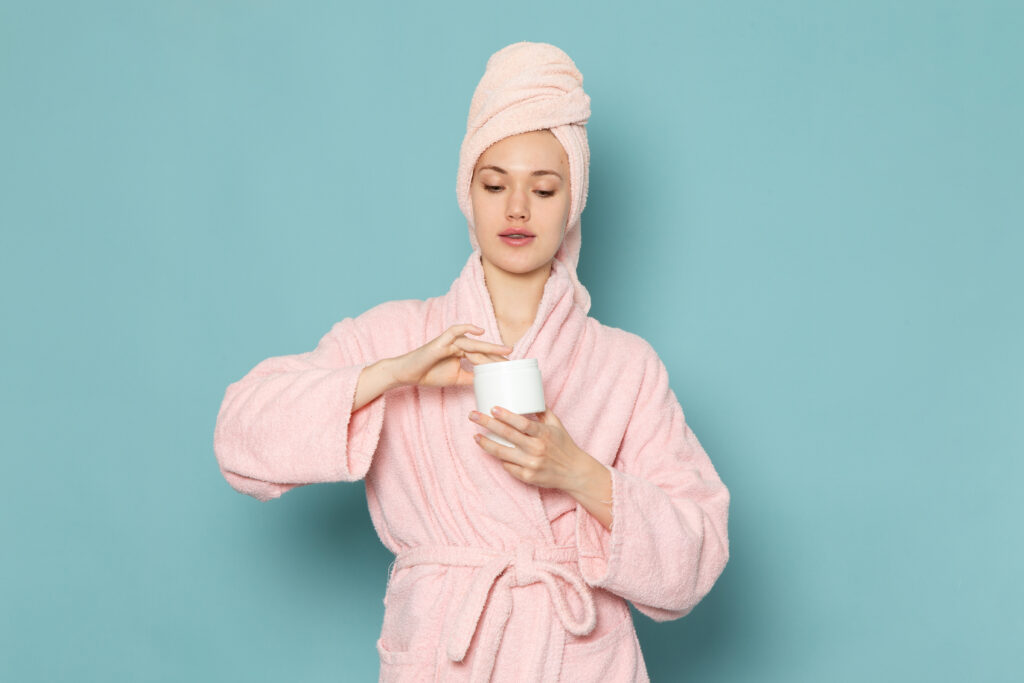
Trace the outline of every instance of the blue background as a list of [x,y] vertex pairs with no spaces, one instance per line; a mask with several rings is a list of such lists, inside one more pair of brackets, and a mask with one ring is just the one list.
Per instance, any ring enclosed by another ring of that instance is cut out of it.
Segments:
[[386,300],[443,295],[469,254],[468,233],[453,191],[470,98],[490,53],[520,39],[555,43],[576,60],[591,98],[592,175],[579,274],[593,296],[593,317],[644,336],[662,356],[687,417],[732,493],[730,563],[709,596],[683,620],[662,624],[634,615],[654,681],[1007,680],[1022,670],[1024,542],[1021,499],[1024,397],[1021,200],[1024,195],[1024,5],[1012,2],[799,2],[422,4],[303,2],[0,2],[0,174],[3,466],[0,680],[11,681],[373,681],[389,560],[368,519],[363,484],[318,484],[264,505],[233,491],[219,475],[211,445],[215,419],[225,388],[265,357],[309,351],[334,322]]

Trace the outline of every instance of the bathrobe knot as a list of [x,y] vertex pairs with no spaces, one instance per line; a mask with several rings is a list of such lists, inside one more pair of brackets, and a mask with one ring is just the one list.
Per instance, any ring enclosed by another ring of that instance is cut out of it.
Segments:
[[541,580],[537,568],[534,563],[534,548],[532,544],[526,543],[522,543],[516,546],[514,553],[515,559],[513,565],[516,579],[515,586],[523,586],[531,584]]
[[[472,680],[488,681],[512,607],[512,589],[538,583],[544,584],[564,630],[578,636],[588,635],[596,625],[596,609],[592,594],[578,570],[578,552],[575,546],[537,546],[523,540],[510,551],[491,548],[459,546],[416,546],[399,554],[391,571],[418,564],[438,564],[478,568],[461,599],[457,598],[447,624],[446,654],[451,661],[461,662],[465,658],[474,635],[481,628]],[[578,596],[582,609],[580,616],[574,614],[559,583],[559,579]]]

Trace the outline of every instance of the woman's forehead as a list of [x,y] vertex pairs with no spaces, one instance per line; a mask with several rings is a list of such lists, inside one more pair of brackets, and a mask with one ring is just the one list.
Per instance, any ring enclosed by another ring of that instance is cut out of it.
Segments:
[[558,170],[564,170],[568,164],[568,157],[557,138],[547,130],[506,137],[494,143],[481,154],[476,163],[476,169],[486,165],[494,165],[509,171],[530,171],[556,166]]

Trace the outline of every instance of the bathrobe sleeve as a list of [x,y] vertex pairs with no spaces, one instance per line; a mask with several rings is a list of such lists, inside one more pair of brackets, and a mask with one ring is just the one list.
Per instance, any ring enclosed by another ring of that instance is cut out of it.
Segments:
[[687,425],[680,405],[669,385],[667,369],[649,344],[642,381],[619,451],[611,467],[606,466],[612,477],[612,527],[610,531],[578,503],[577,508],[577,538],[582,576],[592,586],[604,588],[632,602],[637,609],[658,622],[684,617],[704,598],[722,572],[729,558],[727,524],[730,495],[693,431]]
[[265,502],[278,497],[294,487],[315,483],[359,480],[366,475],[378,442],[385,412],[386,392],[353,413],[352,409],[361,370],[379,359],[371,356],[369,339],[362,329],[361,318],[346,318],[335,324],[311,352],[267,358],[227,388],[217,418],[214,436],[214,449],[222,475],[235,490]]

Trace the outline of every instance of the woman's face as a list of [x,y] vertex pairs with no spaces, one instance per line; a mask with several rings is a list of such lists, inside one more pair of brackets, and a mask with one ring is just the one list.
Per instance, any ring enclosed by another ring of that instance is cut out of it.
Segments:
[[[483,257],[502,270],[518,274],[528,273],[550,264],[562,242],[570,208],[569,161],[563,148],[550,130],[539,130],[504,138],[486,149],[476,163],[470,192],[476,228],[476,235]],[[501,234],[524,233],[532,236],[525,239],[502,239]]]

